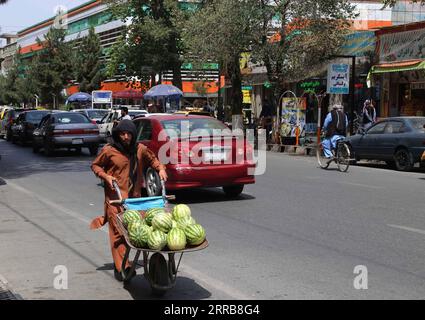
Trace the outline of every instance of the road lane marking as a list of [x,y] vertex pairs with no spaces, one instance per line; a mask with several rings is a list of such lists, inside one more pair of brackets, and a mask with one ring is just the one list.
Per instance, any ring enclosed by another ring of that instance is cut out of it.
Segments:
[[425,235],[425,230],[424,230],[413,228],[408,227],[404,226],[394,225],[388,224],[387,226],[394,228],[400,229],[421,234]]
[[354,183],[343,181],[337,181],[337,183],[349,185],[362,187],[367,188],[379,189],[383,189],[384,188],[379,186],[365,185],[367,184]]
[[[186,264],[181,263],[182,269],[195,278],[196,278],[201,282],[205,283],[208,287],[213,288],[220,292],[224,293],[230,297],[234,299],[238,299],[247,300],[253,299],[253,297],[244,294],[238,290],[234,288],[229,286],[222,282],[216,279],[212,278],[205,274],[193,268]],[[54,208],[86,224],[87,228],[92,221],[75,212],[53,202],[43,197],[38,195],[30,190],[28,190],[23,187],[11,182],[7,181],[7,184],[11,187],[30,196],[35,198],[42,203],[46,205]],[[108,230],[104,228],[99,229],[104,233],[108,234]]]

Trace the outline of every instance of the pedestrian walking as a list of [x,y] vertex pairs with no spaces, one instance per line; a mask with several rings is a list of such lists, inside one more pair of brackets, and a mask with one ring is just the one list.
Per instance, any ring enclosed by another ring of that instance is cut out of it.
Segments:
[[364,131],[365,131],[371,127],[375,122],[376,124],[376,111],[371,100],[366,100],[363,107],[362,114],[362,126]]
[[[166,182],[167,178],[165,166],[161,164],[152,151],[142,144],[136,144],[136,127],[132,121],[128,120],[123,120],[113,129],[112,136],[112,143],[105,146],[93,162],[91,168],[97,177],[104,181],[104,192],[105,196],[104,207],[104,215],[96,218],[91,222],[90,229],[97,229],[109,222],[109,232],[110,244],[114,265],[114,275],[117,280],[122,281],[121,272],[121,267],[124,257],[126,248],[124,238],[118,231],[116,219],[121,207],[118,205],[110,204],[110,200],[119,200],[113,184],[114,180],[119,187],[123,199],[132,198],[137,198],[141,196],[143,174],[144,168],[151,167],[159,172],[159,177]],[[126,270],[132,266],[127,264]]]

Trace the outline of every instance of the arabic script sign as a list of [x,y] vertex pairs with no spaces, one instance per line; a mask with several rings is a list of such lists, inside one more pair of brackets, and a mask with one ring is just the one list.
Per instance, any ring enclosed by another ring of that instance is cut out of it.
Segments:
[[349,76],[350,66],[347,64],[330,64],[328,70],[327,88],[327,92],[331,94],[349,94]]
[[417,59],[425,59],[425,30],[421,29],[417,30],[382,35],[379,40],[380,44],[379,49],[379,56],[380,62],[387,62],[408,60]]

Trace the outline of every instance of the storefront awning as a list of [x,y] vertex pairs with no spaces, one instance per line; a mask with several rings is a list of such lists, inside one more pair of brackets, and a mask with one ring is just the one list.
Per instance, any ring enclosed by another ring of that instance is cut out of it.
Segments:
[[390,63],[385,63],[376,65],[371,68],[368,75],[367,80],[367,85],[369,89],[371,85],[371,78],[372,74],[378,74],[396,72],[412,71],[419,70],[425,70],[425,60],[411,60],[409,61],[398,62]]
[[373,66],[370,71],[371,74],[383,73],[394,72],[398,72],[409,71],[420,70],[425,69],[425,61],[423,60],[412,60],[410,61],[399,62],[393,63],[386,63]]

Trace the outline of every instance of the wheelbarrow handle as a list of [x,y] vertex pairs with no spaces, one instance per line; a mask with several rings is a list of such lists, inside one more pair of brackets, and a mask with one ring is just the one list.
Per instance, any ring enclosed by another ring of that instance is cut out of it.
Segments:
[[119,187],[116,181],[114,179],[112,182],[113,186],[116,191],[120,201],[122,202],[122,195]]

